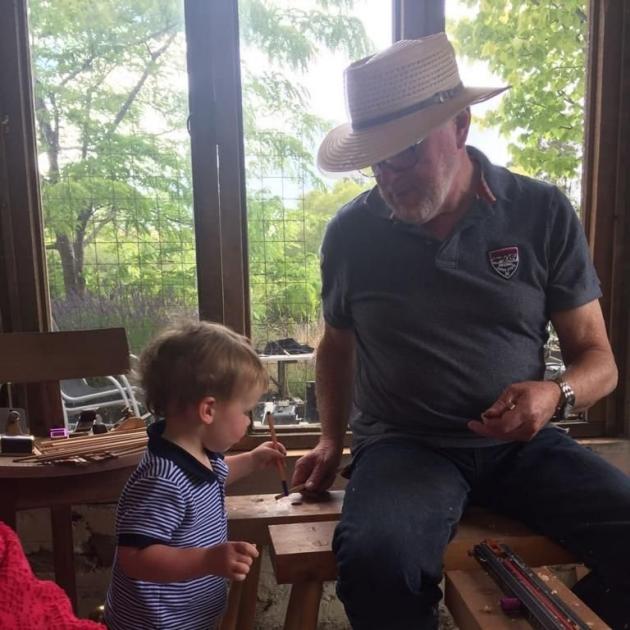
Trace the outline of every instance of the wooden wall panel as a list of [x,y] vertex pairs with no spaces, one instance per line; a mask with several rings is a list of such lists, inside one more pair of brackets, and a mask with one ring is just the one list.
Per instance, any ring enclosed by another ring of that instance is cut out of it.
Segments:
[[[26,0],[12,0],[3,3],[0,24],[0,158],[0,292],[0,329],[6,332],[31,331],[46,331],[50,329],[50,319],[42,220],[38,180],[37,157],[31,86],[32,86]],[[62,418],[59,386],[54,381],[17,387],[13,391],[14,405],[26,408],[30,418]],[[31,423],[31,431],[45,435],[47,426]]]
[[591,0],[589,16],[590,26],[590,54],[588,70],[584,192],[585,228],[603,290],[602,307],[620,372],[620,382],[616,392],[594,407],[588,417],[605,424],[607,435],[630,434],[629,314],[630,268],[630,177],[630,67],[630,4],[624,0]]

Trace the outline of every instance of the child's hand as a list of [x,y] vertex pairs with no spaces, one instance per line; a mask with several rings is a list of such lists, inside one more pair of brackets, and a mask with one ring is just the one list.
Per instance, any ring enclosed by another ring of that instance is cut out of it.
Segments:
[[213,575],[221,576],[236,581],[243,581],[246,577],[255,558],[260,555],[255,545],[242,541],[235,542],[229,541],[228,542],[208,548],[207,550],[208,572]]
[[286,448],[280,443],[275,443],[271,441],[268,441],[261,444],[250,452],[255,469],[261,469],[271,467],[278,461],[282,461],[286,455]]

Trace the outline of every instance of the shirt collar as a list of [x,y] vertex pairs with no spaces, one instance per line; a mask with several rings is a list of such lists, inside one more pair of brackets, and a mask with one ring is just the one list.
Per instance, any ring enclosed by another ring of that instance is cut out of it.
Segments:
[[482,186],[487,190],[478,191],[478,196],[482,199],[493,205],[499,200],[508,201],[507,191],[509,184],[513,177],[511,173],[504,168],[492,164],[484,153],[472,146],[467,146],[466,148],[470,158],[478,164],[481,170],[480,187]]
[[[149,453],[167,459],[172,462],[189,475],[201,481],[213,483],[219,479],[218,475],[200,462],[184,449],[163,437],[166,423],[163,419],[150,425],[146,431],[149,437],[148,446]],[[205,450],[211,462],[218,460],[223,458],[221,454]]]

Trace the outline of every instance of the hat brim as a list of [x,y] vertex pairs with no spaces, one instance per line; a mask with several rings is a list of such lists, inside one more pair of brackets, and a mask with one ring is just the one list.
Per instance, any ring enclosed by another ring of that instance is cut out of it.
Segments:
[[322,142],[318,151],[317,162],[319,169],[324,172],[348,172],[368,167],[394,155],[425,138],[430,132],[444,124],[467,106],[487,100],[508,89],[508,87],[489,88],[485,87],[464,87],[456,96],[446,102],[437,104],[380,125],[360,130],[353,130],[351,123],[342,124],[329,132]]

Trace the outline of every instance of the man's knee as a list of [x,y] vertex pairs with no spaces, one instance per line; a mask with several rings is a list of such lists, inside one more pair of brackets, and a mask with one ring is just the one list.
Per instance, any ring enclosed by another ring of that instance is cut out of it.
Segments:
[[387,532],[371,527],[363,527],[359,530],[346,528],[341,523],[334,534],[333,549],[336,555],[340,584],[348,581],[368,587],[402,590],[417,595],[427,586],[432,587],[440,581],[441,573],[441,553],[438,558],[435,553],[435,546],[422,544],[422,535],[418,535],[414,544],[410,544],[397,532]]

